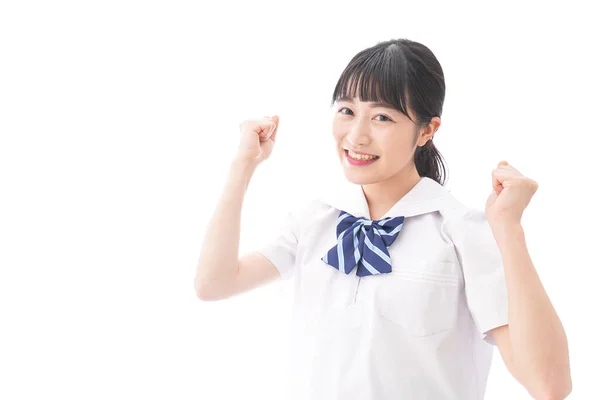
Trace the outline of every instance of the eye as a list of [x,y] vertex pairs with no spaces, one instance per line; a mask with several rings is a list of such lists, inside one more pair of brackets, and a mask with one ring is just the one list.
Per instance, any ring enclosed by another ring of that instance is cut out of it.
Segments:
[[[345,115],[352,115],[352,111],[348,108],[347,107],[343,107],[338,110],[338,113]],[[379,120],[382,122],[393,122],[393,120],[389,117],[383,114],[379,114],[375,117],[382,117],[385,119],[383,120]],[[349,114],[343,112],[345,110],[347,110],[351,113]]]
[[343,107],[341,108],[337,111],[343,114],[348,115],[344,113],[341,111],[346,110],[350,110],[348,111],[352,112],[349,108],[345,107]]
[[386,117],[388,116],[381,114],[376,115],[379,116],[380,116],[386,119],[388,120],[386,121],[394,122],[390,119],[392,118]]

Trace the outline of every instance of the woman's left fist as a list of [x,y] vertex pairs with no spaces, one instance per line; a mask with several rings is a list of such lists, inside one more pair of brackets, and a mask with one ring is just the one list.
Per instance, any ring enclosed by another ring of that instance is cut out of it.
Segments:
[[530,200],[537,190],[538,186],[537,182],[524,176],[517,170],[505,161],[501,161],[496,169],[492,170],[492,184],[493,190],[487,200],[485,213],[490,224],[511,223],[520,223],[522,215]]

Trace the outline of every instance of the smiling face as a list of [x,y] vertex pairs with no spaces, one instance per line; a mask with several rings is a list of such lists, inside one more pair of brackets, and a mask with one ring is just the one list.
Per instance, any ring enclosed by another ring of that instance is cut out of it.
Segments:
[[[346,177],[351,183],[365,185],[388,180],[400,175],[410,174],[413,169],[416,173],[413,157],[416,147],[424,144],[429,139],[428,135],[421,135],[415,142],[418,126],[405,115],[392,107],[372,102],[363,102],[356,97],[351,99],[342,99],[335,102],[333,106],[333,133],[338,153]],[[369,156],[358,156],[351,151],[356,151],[377,157],[374,159]],[[362,160],[354,161],[353,156]]]

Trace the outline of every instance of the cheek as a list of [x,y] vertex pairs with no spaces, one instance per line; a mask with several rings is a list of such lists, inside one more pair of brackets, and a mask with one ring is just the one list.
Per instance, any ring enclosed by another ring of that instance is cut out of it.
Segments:
[[387,138],[383,147],[388,162],[394,164],[405,164],[412,156],[412,141],[403,137],[400,140],[398,137],[398,133]]
[[332,125],[332,134],[336,142],[338,142],[342,140],[344,136],[344,131],[339,123],[334,122]]

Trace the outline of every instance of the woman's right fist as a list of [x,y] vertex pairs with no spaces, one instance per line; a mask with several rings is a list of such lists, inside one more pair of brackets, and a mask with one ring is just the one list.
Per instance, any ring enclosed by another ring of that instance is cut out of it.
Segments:
[[272,151],[274,144],[279,122],[279,116],[275,115],[272,117],[265,117],[259,120],[246,120],[240,124],[240,142],[237,157],[256,164],[257,165],[269,157]]

